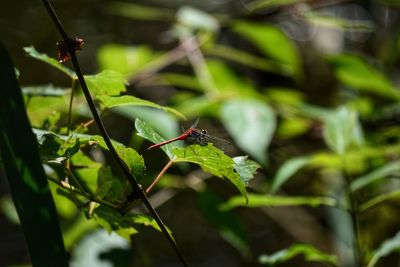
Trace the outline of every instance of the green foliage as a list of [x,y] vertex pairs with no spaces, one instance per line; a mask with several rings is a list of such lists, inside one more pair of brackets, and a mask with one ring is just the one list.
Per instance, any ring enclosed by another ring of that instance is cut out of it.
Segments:
[[306,261],[311,262],[317,262],[326,263],[332,266],[338,266],[337,256],[327,254],[321,251],[310,245],[306,244],[296,244],[286,249],[278,251],[271,255],[261,255],[259,258],[259,262],[268,266],[274,266],[280,263],[288,261],[293,258],[299,255],[303,255]]
[[271,140],[275,130],[276,124],[275,116],[273,110],[266,104],[262,102],[254,100],[234,100],[224,103],[221,109],[221,115],[222,121],[229,132],[235,140],[238,146],[262,163],[266,163],[267,158],[266,154],[266,150]]
[[118,95],[126,91],[125,84],[126,82],[121,73],[110,70],[105,70],[95,75],[86,75],[85,80],[92,94],[97,96],[101,96],[105,95],[112,96]]

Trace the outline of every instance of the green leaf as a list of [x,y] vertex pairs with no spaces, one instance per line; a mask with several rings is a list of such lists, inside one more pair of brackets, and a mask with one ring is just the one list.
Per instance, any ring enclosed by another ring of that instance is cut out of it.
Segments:
[[340,155],[344,154],[352,143],[357,143],[359,144],[363,142],[360,127],[358,121],[356,112],[344,106],[342,106],[324,118],[325,125],[323,133],[324,139],[328,146],[335,152]]
[[29,46],[31,47],[24,47],[24,51],[31,57],[44,62],[58,69],[66,74],[73,79],[77,79],[75,72],[67,68],[60,63],[55,59],[50,57],[43,53],[43,54],[38,52],[33,46]]
[[[166,20],[170,21],[174,18],[174,14],[172,10],[158,7],[151,7],[147,5],[140,5],[138,4],[119,1],[115,1],[117,2],[112,2],[108,3],[107,7],[107,11],[113,14],[126,17],[131,19],[144,20]],[[134,61],[136,60],[131,60]]]
[[248,159],[248,156],[237,156],[239,157],[234,157],[233,159],[235,163],[235,171],[239,174],[241,178],[244,182],[247,187],[249,180],[251,180],[255,174],[257,169],[262,167],[259,164],[253,161]]
[[200,210],[207,220],[216,226],[220,235],[231,245],[240,253],[245,257],[247,257],[250,255],[250,251],[246,234],[244,228],[239,219],[233,212],[229,211],[222,211],[218,209],[219,204],[223,201],[215,194],[209,190],[205,190],[198,193],[198,202]]
[[207,13],[195,8],[187,6],[183,6],[183,7],[179,9],[176,15],[177,20],[180,24],[189,28],[193,30],[198,30],[196,29],[204,30],[212,32],[217,32],[219,28],[219,23],[217,19]]
[[0,45],[0,82],[1,86],[0,109],[0,149],[6,175],[13,199],[28,246],[31,261],[33,266],[68,266],[68,261],[61,233],[56,210],[40,158],[36,140],[26,115],[22,94],[15,76],[15,70],[10,58],[4,47]]
[[[94,210],[94,219],[109,232],[114,231],[121,236],[129,240],[131,235],[138,233],[138,231],[133,227],[138,224],[152,227],[153,228],[158,231],[161,231],[155,220],[153,218],[140,214],[136,214],[128,213],[121,217],[121,214],[114,210],[104,206],[100,206]],[[168,233],[172,232],[167,228]]]
[[70,92],[70,88],[60,87],[49,84],[47,85],[29,86],[27,86],[23,87],[22,90],[24,95],[29,96],[36,96],[55,97],[62,97],[66,95],[66,94]]
[[101,47],[98,52],[97,56],[100,66],[101,70],[112,70],[118,72],[122,74],[131,76],[137,73],[142,70],[144,66],[150,62],[155,59],[156,55],[149,47],[145,46],[124,46],[116,44],[108,44]]
[[104,108],[110,108],[124,106],[143,106],[150,107],[162,110],[173,114],[184,119],[185,119],[185,116],[181,114],[181,113],[174,109],[169,107],[164,107],[147,100],[141,99],[130,95],[126,95],[114,97],[103,95],[101,96],[97,96],[97,100],[102,104]]
[[386,193],[382,193],[360,205],[358,209],[360,212],[364,212],[369,209],[384,202],[392,200],[396,200],[400,199],[400,190],[394,190],[394,191]]
[[251,2],[246,6],[250,11],[254,11],[260,9],[265,9],[289,5],[301,2],[303,0],[258,0]]
[[113,96],[120,95],[121,93],[126,91],[125,85],[126,81],[122,74],[118,72],[110,70],[105,70],[95,75],[85,75],[85,80],[92,94],[93,94],[97,97],[104,96]]
[[234,23],[233,30],[252,42],[257,48],[267,56],[286,66],[288,74],[290,72],[295,76],[298,76],[300,71],[300,59],[296,48],[293,42],[278,28],[272,25],[241,21]]
[[175,162],[189,162],[197,164],[206,172],[210,173],[220,178],[224,178],[231,182],[240,192],[244,196],[243,200],[247,203],[247,197],[246,184],[249,178],[247,175],[248,173],[241,170],[241,173],[247,176],[241,176],[235,168],[238,168],[234,160],[215,147],[214,147],[210,142],[207,146],[191,145],[185,148],[176,148],[172,151],[176,156]]
[[79,139],[72,136],[66,140],[61,139],[60,137],[54,134],[43,134],[38,141],[41,157],[43,162],[52,164],[62,164],[66,160],[70,158],[79,151],[80,145]]
[[298,171],[305,166],[310,162],[310,158],[308,157],[295,157],[297,158],[290,159],[285,162],[281,166],[273,179],[273,181],[270,192],[273,194],[277,192],[281,186],[285,183]]
[[[136,119],[135,123],[135,127],[138,132],[137,134],[142,137],[154,143],[159,143],[164,141],[166,140],[162,137],[147,124],[146,122],[139,119]],[[172,151],[172,149],[177,145],[175,141],[173,145],[173,143],[162,146],[161,148],[168,156],[171,159],[175,157]]]
[[259,258],[259,262],[268,266],[272,266],[288,261],[293,258],[299,255],[303,255],[306,261],[311,262],[319,262],[324,263],[335,266],[338,266],[338,261],[337,256],[333,255],[326,254],[326,253],[319,250],[313,246],[306,244],[295,244],[286,249],[281,250],[270,255],[261,255]]
[[235,196],[230,199],[225,203],[220,206],[220,210],[228,210],[237,207],[246,207],[250,208],[267,207],[292,206],[301,205],[306,205],[316,207],[321,205],[334,206],[336,205],[336,200],[332,198],[326,197],[292,197],[278,196],[268,195],[252,194],[248,194],[248,203],[245,202],[244,199],[239,196]]
[[350,186],[352,191],[355,191],[361,188],[381,179],[383,179],[391,175],[394,175],[399,174],[400,170],[400,161],[395,161],[393,162],[387,163],[387,164],[367,174],[357,178],[353,180]]
[[367,266],[367,267],[371,267],[375,266],[378,261],[383,257],[387,256],[393,252],[397,252],[400,248],[400,232],[398,232],[395,236],[391,238],[384,241],[379,248],[375,251],[374,252],[372,257],[370,261]]
[[114,176],[109,165],[98,169],[98,175],[96,195],[100,198],[108,201],[114,203],[122,203],[127,200],[124,194],[125,190],[128,186],[128,181],[121,181],[118,177]]
[[134,122],[138,119],[144,121],[152,127],[155,131],[159,133],[163,136],[169,139],[177,136],[181,133],[178,122],[177,118],[171,114],[158,109],[151,108],[147,107],[133,106],[122,106],[120,107],[115,107],[112,111],[129,119]]
[[[135,150],[113,140],[112,143],[119,156],[125,163],[129,169],[130,172],[138,179],[142,178],[144,175],[146,167],[145,166],[143,157],[136,152]],[[95,144],[107,150],[109,149],[101,136],[91,136],[90,141],[91,144]]]
[[223,104],[220,112],[222,121],[224,125],[235,141],[240,148],[247,152],[256,159],[265,164],[267,159],[266,152],[275,130],[276,124],[276,119],[273,110],[265,103],[255,100],[232,100]]
[[345,85],[362,92],[372,93],[376,95],[393,99],[400,100],[400,93],[382,73],[359,57],[352,55],[336,55],[328,58],[329,63],[330,62],[334,69],[336,77]]

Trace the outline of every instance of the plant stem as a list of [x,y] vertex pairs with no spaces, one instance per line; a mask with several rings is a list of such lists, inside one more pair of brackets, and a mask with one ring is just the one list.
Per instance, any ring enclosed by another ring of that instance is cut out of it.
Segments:
[[361,263],[360,254],[359,232],[358,222],[357,217],[357,208],[353,194],[350,187],[351,183],[351,181],[350,177],[345,169],[345,156],[342,156],[342,169],[343,175],[345,179],[345,191],[348,203],[349,203],[349,212],[351,217],[354,236],[353,252],[355,267],[362,267]]
[[119,156],[112,143],[110,138],[98,113],[82,73],[74,50],[71,44],[71,39],[67,34],[62,25],[53,8],[48,0],[42,0],[43,3],[66,44],[74,68],[83,92],[94,119],[109,150],[112,156],[117,163],[132,186],[133,193],[137,194],[137,197],[141,199],[146,207],[157,223],[181,262],[183,266],[188,266],[174,239],[167,229],[162,220],[149,201],[134,176]]
[[163,175],[169,168],[173,163],[174,161],[174,159],[171,159],[165,166],[161,171],[156,178],[152,183],[146,190],[146,194],[148,194],[155,185]]

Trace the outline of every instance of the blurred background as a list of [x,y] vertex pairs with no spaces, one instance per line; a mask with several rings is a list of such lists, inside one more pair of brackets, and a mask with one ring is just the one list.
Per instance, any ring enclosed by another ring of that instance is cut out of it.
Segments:
[[[286,196],[326,196],[342,200],[345,180],[360,181],[352,185],[354,201],[360,208],[358,216],[361,257],[366,264],[375,256],[378,260],[375,266],[400,266],[399,255],[392,252],[400,248],[399,241],[391,243],[394,248],[376,256],[381,244],[399,231],[400,220],[398,203],[399,191],[399,101],[400,1],[380,0],[356,1],[343,0],[279,1],[270,0],[114,1],[84,0],[76,1],[55,0],[51,2],[69,35],[85,39],[84,49],[77,54],[84,74],[91,75],[109,69],[119,72],[127,79],[127,93],[163,105],[173,107],[186,116],[187,121],[157,110],[130,107],[114,109],[102,115],[112,138],[138,150],[145,159],[147,170],[144,185],[148,185],[169,160],[161,151],[147,151],[148,142],[137,136],[134,125],[135,117],[146,120],[165,137],[172,138],[180,133],[180,125],[187,129],[196,118],[200,118],[199,126],[231,142],[222,148],[230,156],[248,155],[262,166],[249,185],[249,192]],[[174,235],[191,266],[268,266],[266,262],[280,266],[342,266],[355,266],[352,257],[353,230],[350,217],[346,211],[318,202],[314,205],[266,206],[254,208],[239,208],[223,212],[217,206],[238,193],[222,179],[213,178],[190,164],[171,168],[152,193],[151,200]],[[72,203],[56,197],[62,229],[73,266],[180,266],[164,238],[156,231],[143,226],[129,241],[100,228]],[[4,2],[0,11],[0,39],[9,51],[19,74],[20,85],[24,88],[43,85],[70,90],[71,79],[58,70],[28,56],[23,47],[33,46],[41,53],[57,58],[56,44],[61,38],[40,1],[21,0],[17,2]],[[0,179],[1,210],[0,219],[0,266],[29,266],[29,254],[11,201],[6,179]],[[31,98],[28,109],[33,126],[42,129],[54,110],[66,117],[69,101],[53,96],[45,99]],[[345,160],[341,148],[330,142],[329,128],[333,131],[350,124],[350,138],[344,138]],[[302,248],[275,262],[266,256],[291,247],[295,244],[308,244],[328,255]],[[79,93],[74,108],[74,123],[85,122],[91,118]],[[323,257],[313,261],[304,257],[308,254]],[[96,127],[91,126],[90,133],[98,133]]]

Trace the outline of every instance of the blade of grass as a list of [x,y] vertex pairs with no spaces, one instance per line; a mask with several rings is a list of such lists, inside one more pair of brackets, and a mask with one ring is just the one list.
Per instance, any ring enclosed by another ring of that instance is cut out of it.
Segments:
[[36,140],[34,136],[26,114],[22,94],[15,77],[13,65],[4,47],[0,45],[0,63],[1,67],[0,78],[1,89],[0,106],[0,146],[8,181],[12,195],[25,236],[28,246],[33,266],[68,266],[68,261],[57,217],[57,214],[44,171],[40,160]]

